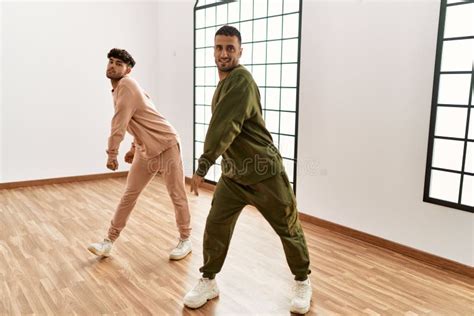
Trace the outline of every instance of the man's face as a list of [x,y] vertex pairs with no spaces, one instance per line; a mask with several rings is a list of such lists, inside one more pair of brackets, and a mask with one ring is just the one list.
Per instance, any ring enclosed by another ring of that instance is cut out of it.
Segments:
[[107,78],[114,80],[118,80],[120,79],[131,71],[131,67],[127,64],[121,60],[113,57],[112,56],[109,60],[107,67],[106,74]]
[[214,51],[215,62],[218,68],[222,72],[229,72],[239,64],[239,60],[242,54],[242,49],[236,36],[217,35],[215,38],[215,42]]

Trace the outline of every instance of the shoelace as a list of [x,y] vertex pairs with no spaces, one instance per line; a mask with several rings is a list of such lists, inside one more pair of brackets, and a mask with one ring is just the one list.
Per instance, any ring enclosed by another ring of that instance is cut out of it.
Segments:
[[184,241],[180,240],[176,248],[181,249],[184,245]]
[[307,285],[305,284],[298,284],[294,286],[294,290],[297,297],[304,298],[307,291],[306,290]]
[[200,292],[204,287],[205,289],[207,285],[206,283],[208,282],[203,281],[205,280],[201,278],[196,286],[195,285],[194,291]]

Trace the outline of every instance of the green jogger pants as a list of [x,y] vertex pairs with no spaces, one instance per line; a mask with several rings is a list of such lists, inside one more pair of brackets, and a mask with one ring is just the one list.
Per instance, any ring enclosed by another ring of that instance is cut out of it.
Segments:
[[212,203],[211,209],[207,218],[203,244],[204,264],[200,269],[204,277],[213,278],[222,269],[236,222],[243,208],[247,205],[254,205],[269,223],[281,239],[289,267],[296,280],[305,280],[310,272],[309,267],[309,255],[303,231],[298,216],[295,197],[286,173],[282,173],[253,185],[242,185],[223,175],[217,184]]

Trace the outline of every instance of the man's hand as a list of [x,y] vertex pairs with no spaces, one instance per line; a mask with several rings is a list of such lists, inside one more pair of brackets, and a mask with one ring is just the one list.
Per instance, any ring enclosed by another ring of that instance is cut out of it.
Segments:
[[131,164],[133,161],[134,155],[134,151],[130,150],[131,151],[127,152],[124,159],[125,161],[126,162]]
[[108,159],[107,164],[107,168],[114,171],[118,169],[118,161],[115,159]]
[[200,176],[195,173],[192,178],[191,183],[191,194],[193,191],[195,195],[198,196],[199,196],[198,189],[201,184],[204,180],[203,177]]

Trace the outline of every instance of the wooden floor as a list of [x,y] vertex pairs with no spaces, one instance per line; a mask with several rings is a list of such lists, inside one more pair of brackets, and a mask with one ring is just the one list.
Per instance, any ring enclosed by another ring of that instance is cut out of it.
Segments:
[[[104,237],[109,222],[124,187],[125,178],[119,178],[84,182],[6,190],[0,191],[0,315],[36,314],[79,315],[113,314],[120,315],[289,315],[291,278],[279,239],[259,213],[252,208],[245,209],[237,224],[226,263],[217,279],[222,295],[197,311],[183,308],[182,298],[200,276],[198,269],[202,262],[202,238],[205,220],[211,201],[211,193],[203,191],[199,198],[189,194],[192,215],[194,252],[184,260],[177,262],[168,262],[168,254],[177,241],[173,209],[160,178],[155,179],[142,195],[125,231],[116,243],[112,258],[99,260],[86,250],[87,245]],[[309,315],[474,315],[474,287],[472,279],[434,268],[394,253],[349,238],[309,224],[303,223],[311,257],[313,300]]]

